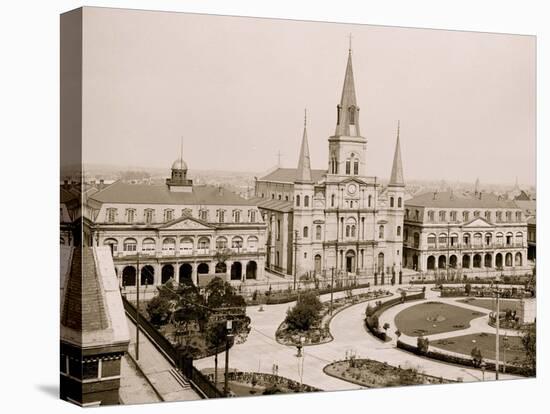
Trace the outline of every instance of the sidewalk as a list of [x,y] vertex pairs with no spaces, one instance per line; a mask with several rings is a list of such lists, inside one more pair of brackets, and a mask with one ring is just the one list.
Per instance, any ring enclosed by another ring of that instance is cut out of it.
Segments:
[[[202,398],[187,384],[182,385],[182,382],[177,380],[173,373],[173,367],[163,354],[159,352],[143,332],[140,332],[139,359],[137,363],[145,375],[160,395],[164,401],[175,401],[198,400]],[[129,347],[129,352],[135,361],[136,351],[135,347],[136,333],[136,327],[131,320],[127,318],[131,341]]]

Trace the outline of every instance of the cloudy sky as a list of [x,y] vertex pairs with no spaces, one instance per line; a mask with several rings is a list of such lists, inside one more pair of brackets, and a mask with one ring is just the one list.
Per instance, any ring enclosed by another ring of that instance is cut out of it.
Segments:
[[327,168],[328,137],[334,133],[336,108],[340,98],[348,50],[349,34],[352,34],[354,72],[362,135],[367,138],[367,174],[386,178],[390,173],[398,119],[401,123],[402,155],[406,179],[437,179],[509,183],[535,184],[535,37],[525,36],[324,23],[88,8],[84,14],[83,150],[85,163],[168,168],[179,155],[180,139],[183,139],[184,157],[191,169],[210,169],[263,172],[276,165],[279,150],[283,167],[296,167],[302,133],[304,107],[308,109],[308,134],[313,168]]

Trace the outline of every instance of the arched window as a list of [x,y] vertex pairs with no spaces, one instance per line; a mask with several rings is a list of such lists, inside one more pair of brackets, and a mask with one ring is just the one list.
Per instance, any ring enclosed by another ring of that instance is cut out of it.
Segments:
[[322,230],[321,225],[317,225],[316,228],[316,238],[317,240],[321,240],[322,234]]
[[515,242],[517,246],[523,246],[523,233],[521,232],[517,232],[515,238]]
[[234,236],[232,240],[232,249],[241,249],[243,246],[243,241],[242,237],[238,236]]
[[334,207],[335,205],[335,196],[333,193],[331,196],[331,207]]
[[299,208],[300,204],[300,195],[296,195],[296,206],[298,206]]
[[380,225],[379,228],[379,238],[382,239],[384,238],[384,225]]
[[223,237],[218,237],[216,240],[216,249],[221,250],[226,249],[227,247],[227,238],[222,236]]
[[434,247],[436,244],[436,235],[432,233],[433,234],[429,234],[427,238],[427,242],[430,247]]
[[110,238],[103,241],[105,242],[103,243],[105,246],[109,246],[111,250],[111,253],[113,253],[117,252],[118,244],[117,240],[115,239]]
[[307,194],[304,198],[304,207],[309,207],[309,197]]
[[152,238],[147,238],[143,240],[142,245],[142,251],[146,254],[153,254],[156,250],[156,243],[154,239]]
[[346,232],[346,237],[350,237],[350,225],[346,225],[346,229],[345,234]]
[[173,254],[175,250],[175,239],[173,238],[167,238],[163,240],[162,250],[164,254]]
[[371,207],[372,199],[372,195],[369,195],[368,198],[368,205],[369,209]]
[[351,237],[355,237],[356,233],[356,227],[357,226],[353,225],[351,227]]
[[445,247],[447,244],[447,235],[448,234],[443,233],[439,234],[438,241],[440,247]]
[[134,239],[132,238],[128,238],[124,240],[123,247],[125,252],[135,252],[137,249],[137,241]]
[[401,226],[397,226],[397,230],[396,234],[397,236],[401,236]]
[[204,254],[210,247],[210,240],[206,237],[201,237],[198,241],[198,246],[200,253]]
[[354,175],[358,175],[359,173],[359,162],[358,160],[354,160]]
[[248,249],[251,251],[256,251],[258,247],[258,237],[254,236],[249,236],[247,240]]
[[401,208],[402,206],[402,199],[400,196],[398,199],[398,208]]
[[306,226],[304,226],[303,231],[303,237],[306,238],[308,237],[308,227]]
[[352,160],[348,159],[346,161],[346,175],[350,175],[351,173],[351,161]]
[[185,237],[180,240],[179,248],[181,254],[186,255],[191,255],[193,251],[193,239],[189,237]]
[[394,206],[394,197],[390,197],[390,207],[393,208]]

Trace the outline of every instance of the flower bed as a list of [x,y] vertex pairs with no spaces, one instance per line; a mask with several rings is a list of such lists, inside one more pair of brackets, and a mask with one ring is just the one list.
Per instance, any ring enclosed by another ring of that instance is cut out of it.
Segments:
[[315,327],[306,331],[297,331],[288,329],[287,324],[283,321],[278,328],[276,334],[276,340],[281,344],[294,346],[299,343],[300,337],[304,337],[304,345],[316,345],[329,342],[333,339],[329,327],[331,319],[339,312],[355,304],[366,301],[389,296],[392,294],[388,291],[380,289],[375,291],[371,291],[359,294],[336,299],[333,300],[332,315],[330,311],[330,301],[323,302],[322,307],[320,321]]
[[368,359],[359,359],[351,358],[343,361],[338,361],[325,366],[323,370],[327,375],[362,386],[370,388],[375,388],[410,385],[433,384],[450,383],[455,381],[439,378],[418,373],[415,369],[395,367],[382,362]]
[[[458,356],[428,349],[425,353],[417,348],[419,347],[397,340],[397,347],[401,349],[412,353],[416,355],[449,363],[464,366],[471,368],[478,368],[472,358]],[[513,365],[506,365],[506,372],[515,375],[527,376],[526,369],[522,367]],[[495,363],[486,361],[486,370],[495,371]],[[501,372],[503,368],[503,364],[499,364],[500,370]]]
[[[229,388],[233,396],[263,395],[281,393],[314,392],[322,391],[322,390],[281,376],[265,373],[250,372],[230,371],[228,375]],[[214,373],[205,371],[204,373],[210,381],[214,381]],[[218,375],[218,388],[224,380],[224,375]]]

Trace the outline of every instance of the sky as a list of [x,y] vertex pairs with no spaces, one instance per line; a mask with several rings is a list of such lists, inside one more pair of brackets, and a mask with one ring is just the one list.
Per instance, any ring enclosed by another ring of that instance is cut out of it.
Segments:
[[302,137],[305,107],[308,113],[307,125],[312,168],[328,168],[328,137],[335,133],[336,107],[340,99],[351,33],[353,62],[361,132],[367,140],[367,174],[386,178],[390,176],[398,119],[405,180],[444,179],[448,181],[506,183],[535,184],[536,108],[535,37],[511,35],[375,26],[93,8],[84,9],[83,54],[83,163],[168,168],[179,155],[181,140],[188,169],[203,169],[264,172],[277,165],[279,150],[283,167],[296,167]]

